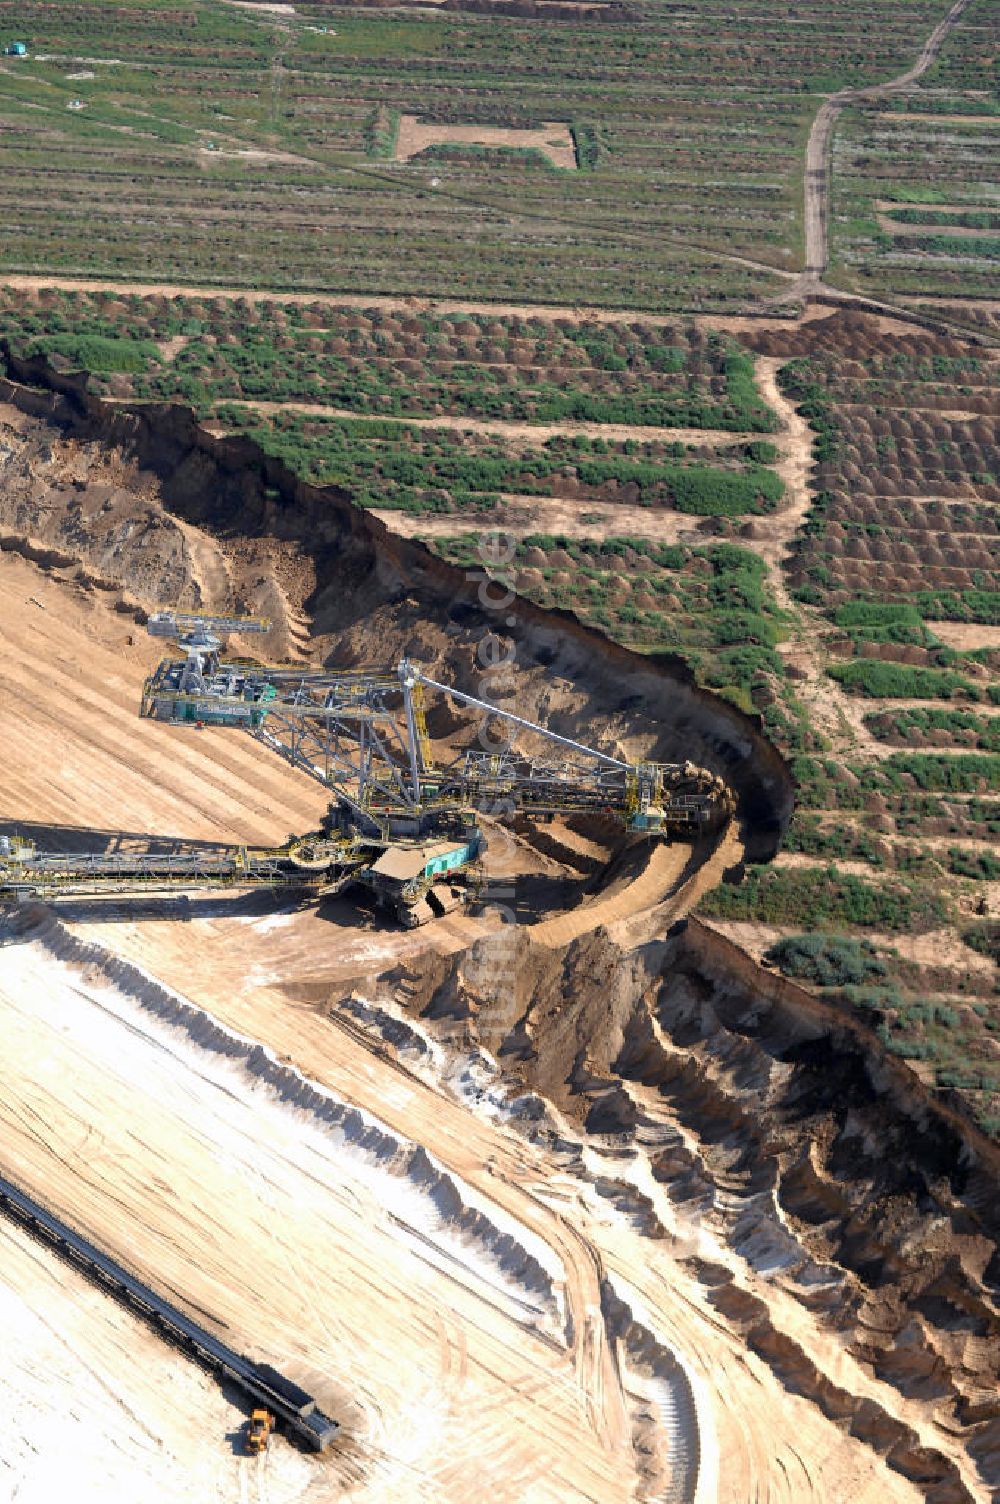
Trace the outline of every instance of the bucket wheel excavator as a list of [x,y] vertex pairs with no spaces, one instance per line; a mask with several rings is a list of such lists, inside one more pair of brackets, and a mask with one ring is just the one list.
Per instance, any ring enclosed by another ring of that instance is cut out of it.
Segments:
[[[627,763],[433,679],[406,658],[395,669],[350,671],[274,666],[221,656],[222,640],[232,632],[248,637],[269,630],[266,619],[160,612],[148,618],[148,632],[178,642],[181,655],[165,658],[144,684],[140,715],[172,726],[240,728],[329,790],[332,799],[321,827],[275,848],[232,846],[209,850],[180,843],[168,852],[83,854],[45,851],[16,837],[0,838],[0,899],[108,897],[219,889],[297,890],[318,899],[359,885],[409,928],[451,910],[476,891],[485,841],[479,818],[501,820],[593,813],[614,818],[625,831],[665,839],[719,822],[734,810],[733,796],[721,777],[693,764]],[[478,745],[432,751],[426,723],[427,703],[440,696],[480,717]]]

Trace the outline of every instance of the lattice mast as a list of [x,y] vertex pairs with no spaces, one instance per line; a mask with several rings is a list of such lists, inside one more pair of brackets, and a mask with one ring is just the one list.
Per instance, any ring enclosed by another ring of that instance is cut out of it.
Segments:
[[[266,665],[219,656],[227,634],[263,635],[271,624],[264,619],[165,612],[149,618],[150,635],[178,639],[184,656],[163,660],[144,686],[140,715],[163,721],[241,728],[320,782],[333,798],[322,829],[291,839],[281,848],[220,847],[215,852],[178,843],[169,851],[122,851],[93,855],[39,851],[29,842],[0,838],[0,898],[130,895],[221,888],[298,889],[320,898],[356,884],[368,888],[407,925],[423,922],[462,900],[456,894],[473,891],[484,841],[477,819],[581,813],[610,815],[628,831],[666,836],[679,829],[694,829],[732,813],[734,798],[722,779],[696,764],[630,763],[433,679],[406,658],[393,670],[349,671]],[[435,694],[476,713],[482,730],[496,721],[510,729],[509,741],[493,742],[493,751],[469,746],[433,755],[426,722],[426,701]],[[514,745],[518,736],[531,743],[526,751]]]
[[[695,764],[629,763],[432,678],[406,658],[392,671],[313,670],[221,661],[205,651],[204,632],[185,638],[186,659],[164,661],[145,685],[142,714],[164,720],[244,727],[280,755],[330,789],[341,806],[349,806],[361,827],[398,835],[419,834],[448,819],[483,811],[544,814],[592,810],[617,816],[628,829],[650,831],[701,823],[732,802],[722,779]],[[434,761],[426,728],[426,693],[440,695],[479,714],[483,723],[498,721],[511,729],[510,742],[496,751],[463,749],[442,765]],[[519,751],[514,744],[518,732],[529,736],[536,750]]]

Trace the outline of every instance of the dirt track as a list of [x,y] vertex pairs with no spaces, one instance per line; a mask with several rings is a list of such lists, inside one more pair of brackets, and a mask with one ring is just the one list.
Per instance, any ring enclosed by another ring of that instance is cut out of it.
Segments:
[[806,151],[804,216],[805,228],[805,267],[800,284],[790,296],[802,296],[810,283],[818,290],[829,261],[828,231],[829,219],[829,164],[833,130],[840,112],[849,105],[882,97],[904,89],[925,73],[937,56],[946,37],[958,22],[970,0],[956,0],[948,13],[928,37],[915,63],[906,71],[885,83],[858,89],[842,89],[822,104],[811,129]]
[[[583,304],[570,305],[528,304],[390,295],[253,289],[220,285],[169,283],[147,283],[131,280],[3,273],[2,285],[29,293],[51,288],[70,291],[107,292],[145,296],[186,297],[258,303],[313,304],[329,307],[366,307],[405,312],[432,310],[441,315],[477,313],[526,318],[587,320],[599,323],[619,323],[639,320],[654,327],[674,325],[688,315],[676,312],[671,314],[633,308],[611,310]],[[693,321],[709,327],[727,327],[743,321],[725,316],[695,315]],[[779,271],[775,274],[787,278],[795,274]]]
[[473,527],[498,526],[508,536],[517,539],[542,531],[582,540],[617,536],[626,530],[628,535],[662,543],[689,542],[693,544],[701,541],[696,519],[682,513],[650,509],[636,512],[615,503],[582,502],[577,498],[520,495],[507,493],[503,505],[490,513],[408,514],[388,509],[372,509],[372,514],[399,536],[424,539],[447,538]]
[[[580,434],[614,440],[650,440],[698,445],[733,445],[760,437],[750,432],[720,429],[677,428],[593,422],[532,423],[448,415],[428,416],[400,415],[393,420],[415,427],[497,435],[516,447],[519,440],[530,446],[550,437]],[[226,405],[266,414],[288,412],[357,420],[358,412],[317,404],[290,402],[232,401]]]

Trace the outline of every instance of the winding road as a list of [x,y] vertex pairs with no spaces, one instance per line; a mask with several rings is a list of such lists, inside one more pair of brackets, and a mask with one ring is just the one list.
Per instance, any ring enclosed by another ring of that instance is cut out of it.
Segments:
[[810,132],[806,151],[804,197],[805,241],[805,269],[793,284],[774,301],[784,302],[819,292],[836,298],[844,295],[824,285],[822,280],[829,263],[830,154],[834,127],[838,116],[845,107],[863,101],[881,98],[904,89],[924,74],[936,58],[946,37],[954,29],[971,0],[956,0],[947,15],[940,21],[926,41],[915,63],[903,73],[883,84],[841,90],[826,100],[818,112]]

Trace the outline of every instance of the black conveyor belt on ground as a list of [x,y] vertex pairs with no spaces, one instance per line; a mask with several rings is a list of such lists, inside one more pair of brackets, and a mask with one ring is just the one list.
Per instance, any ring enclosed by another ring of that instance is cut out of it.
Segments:
[[234,1351],[165,1300],[5,1178],[0,1177],[0,1209],[56,1250],[60,1254],[153,1325],[158,1332],[216,1374],[220,1380],[229,1380],[245,1392],[255,1404],[265,1407],[280,1419],[285,1431],[314,1450],[323,1450],[333,1441],[339,1424],[320,1412],[310,1395],[266,1365],[256,1364]]

